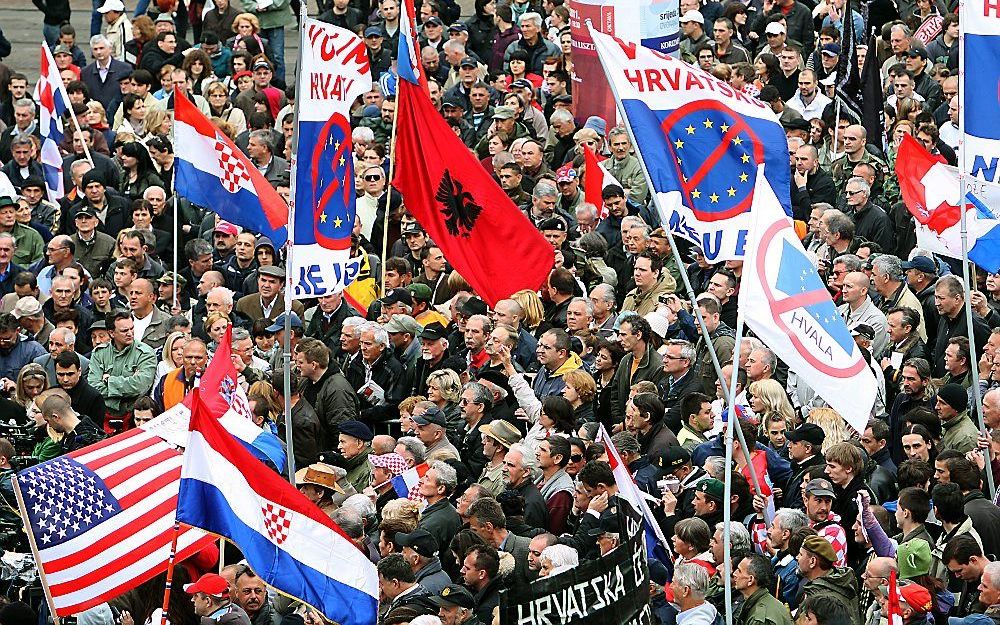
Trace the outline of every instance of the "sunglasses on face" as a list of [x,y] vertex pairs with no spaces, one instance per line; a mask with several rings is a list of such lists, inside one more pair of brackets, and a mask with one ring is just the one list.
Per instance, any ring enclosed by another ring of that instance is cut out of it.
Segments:
[[378,175],[365,175],[363,180],[370,182],[374,182],[382,180],[382,176]]

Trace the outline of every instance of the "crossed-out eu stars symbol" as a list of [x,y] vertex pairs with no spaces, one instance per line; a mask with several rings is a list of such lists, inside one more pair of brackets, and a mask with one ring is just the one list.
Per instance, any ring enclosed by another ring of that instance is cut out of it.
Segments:
[[[686,137],[702,138],[698,135],[699,130],[712,130],[717,128],[724,138],[732,127],[725,123],[718,124],[709,117],[707,117],[697,125],[690,122],[684,129]],[[750,142],[738,134],[727,140],[739,154],[739,163],[748,167],[753,167],[752,158],[744,145]],[[710,188],[707,197],[711,204],[718,204],[722,197],[735,198],[739,191],[735,186],[730,185],[725,188]],[[677,154],[676,161],[678,166],[683,166],[683,160],[680,155],[688,142],[681,138],[677,138],[672,142]],[[749,184],[750,172],[741,168],[738,178],[740,184]],[[696,200],[700,199],[705,193],[696,185],[690,192],[691,197]],[[688,183],[690,178],[686,175],[682,175],[683,182]],[[705,155],[694,155],[699,160],[703,160]],[[717,134],[712,132],[708,139],[714,138]]]
[[[340,147],[340,141],[331,133],[328,139],[327,144],[332,146],[335,153]],[[340,228],[344,221],[338,216],[334,218],[334,225],[336,228]],[[343,168],[347,162],[345,158],[342,154],[338,161],[338,167]],[[325,210],[320,215],[320,219],[322,223],[326,223],[328,219],[328,216]]]

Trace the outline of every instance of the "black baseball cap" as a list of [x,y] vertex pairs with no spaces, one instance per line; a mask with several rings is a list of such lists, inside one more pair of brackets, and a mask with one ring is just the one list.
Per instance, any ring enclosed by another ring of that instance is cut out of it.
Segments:
[[437,554],[439,547],[436,538],[426,530],[421,528],[418,528],[409,533],[396,532],[393,538],[393,542],[400,547],[408,547],[412,549],[421,556],[428,558],[433,557]]
[[822,444],[825,439],[825,433],[822,428],[815,424],[810,423],[806,423],[787,433],[786,437],[789,442],[808,442],[818,449]]
[[444,412],[435,406],[435,407],[430,408],[424,413],[420,415],[413,415],[412,418],[415,423],[419,426],[434,424],[443,427],[447,427],[447,418]]

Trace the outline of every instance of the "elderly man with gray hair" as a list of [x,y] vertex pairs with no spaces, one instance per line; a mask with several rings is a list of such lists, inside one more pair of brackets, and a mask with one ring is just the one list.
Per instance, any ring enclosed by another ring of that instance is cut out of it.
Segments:
[[543,20],[540,14],[536,12],[524,12],[517,21],[521,31],[521,37],[509,45],[504,53],[504,71],[509,72],[509,59],[515,50],[521,50],[528,54],[528,60],[526,64],[526,72],[543,76],[543,70],[546,59],[560,56],[560,51],[557,45],[540,34],[543,26]]
[[706,569],[698,564],[690,563],[677,566],[670,587],[674,597],[674,602],[679,608],[677,622],[686,625],[712,625],[717,622],[719,615],[715,607],[706,601],[705,597],[709,584],[709,575]]
[[855,237],[878,244],[884,252],[890,252],[895,250],[895,237],[893,225],[885,211],[871,201],[872,190],[870,185],[864,178],[856,176],[848,180],[844,191],[847,207],[853,214],[855,226]]
[[914,328],[921,340],[926,341],[927,337],[921,302],[908,286],[901,259],[888,254],[883,254],[875,257],[872,261],[872,283],[882,299],[879,307],[886,316],[895,308],[909,308],[916,312],[919,318],[919,324]]
[[418,487],[419,494],[425,498],[427,505],[422,512],[417,527],[425,530],[436,539],[438,545],[450,545],[453,538],[460,530],[463,523],[457,510],[449,499],[458,484],[457,470],[445,461],[434,461],[420,480]]

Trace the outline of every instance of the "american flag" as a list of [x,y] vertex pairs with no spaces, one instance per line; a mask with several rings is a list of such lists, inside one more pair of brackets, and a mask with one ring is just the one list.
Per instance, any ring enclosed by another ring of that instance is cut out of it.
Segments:
[[[134,429],[96,444],[17,473],[15,482],[19,495],[19,504],[55,616],[63,617],[75,614],[122,594],[166,570],[171,547],[183,453],[144,429]],[[205,532],[182,525],[177,540],[177,560],[183,560],[216,540]]]

